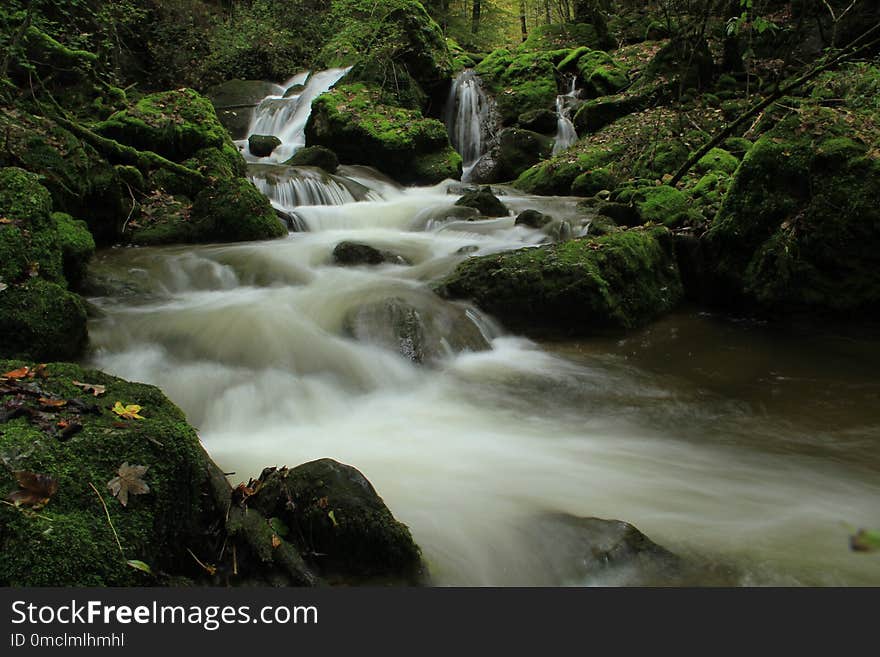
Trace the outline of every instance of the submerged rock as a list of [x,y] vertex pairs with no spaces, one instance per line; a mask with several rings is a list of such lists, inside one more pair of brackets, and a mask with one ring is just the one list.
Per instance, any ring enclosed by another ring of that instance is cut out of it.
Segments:
[[417,363],[432,363],[452,354],[464,351],[480,351],[490,348],[486,338],[464,308],[431,296],[425,297],[393,297],[364,305],[351,312],[345,321],[347,329],[355,338],[396,351],[406,358]]
[[491,188],[487,186],[481,188],[477,191],[467,192],[459,199],[455,203],[456,206],[460,206],[472,208],[477,210],[483,215],[487,217],[501,217],[506,216],[510,213],[507,208],[492,192]]
[[267,157],[282,143],[280,139],[273,135],[258,135],[254,134],[249,136],[248,141],[248,146],[251,154],[257,157]]
[[438,285],[438,293],[449,298],[467,298],[508,325],[529,331],[546,330],[571,334],[587,334],[598,329],[628,329],[640,326],[675,307],[683,294],[670,234],[665,228],[629,230],[593,238],[576,239],[553,245],[521,249],[467,260]]
[[332,256],[335,263],[343,266],[360,265],[376,265],[385,263],[398,264],[410,264],[401,255],[378,249],[367,244],[348,241],[338,243],[333,251]]
[[529,209],[520,213],[515,220],[515,225],[524,225],[529,227],[538,229],[542,228],[553,221],[553,217],[545,214],[533,209]]

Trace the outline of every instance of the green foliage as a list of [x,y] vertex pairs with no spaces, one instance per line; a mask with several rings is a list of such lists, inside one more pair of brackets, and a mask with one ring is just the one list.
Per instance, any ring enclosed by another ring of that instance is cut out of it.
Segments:
[[495,97],[503,122],[508,125],[515,123],[520,114],[528,111],[553,107],[557,93],[557,86],[555,66],[551,56],[546,53],[521,53],[500,49],[491,53],[474,69]]

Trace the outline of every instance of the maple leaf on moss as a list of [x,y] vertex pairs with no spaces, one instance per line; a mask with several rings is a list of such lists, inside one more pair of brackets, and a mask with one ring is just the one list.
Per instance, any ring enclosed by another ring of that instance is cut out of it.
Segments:
[[119,416],[124,419],[146,419],[142,416],[138,414],[143,408],[139,405],[134,404],[128,405],[124,405],[119,401],[116,402],[112,410]]
[[142,478],[150,466],[138,465],[130,465],[125,461],[119,468],[117,472],[118,476],[107,482],[107,487],[110,491],[120,502],[123,506],[127,506],[129,494],[136,495],[148,493],[150,489],[148,485]]

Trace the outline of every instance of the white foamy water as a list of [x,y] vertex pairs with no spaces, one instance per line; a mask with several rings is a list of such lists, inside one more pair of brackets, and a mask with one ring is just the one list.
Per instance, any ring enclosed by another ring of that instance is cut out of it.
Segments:
[[[384,201],[295,208],[310,230],[279,241],[214,246],[120,249],[100,254],[92,274],[127,291],[92,299],[105,313],[92,322],[93,364],[123,377],[158,384],[189,415],[212,456],[238,483],[270,465],[293,465],[325,456],[356,466],[370,479],[397,517],[410,526],[437,583],[474,585],[639,584],[638,575],[614,571],[586,579],[572,579],[564,563],[566,533],[535,535],[534,517],[549,512],[624,519],[670,549],[728,568],[732,584],[880,584],[880,562],[847,550],[848,526],[880,526],[880,458],[863,464],[816,451],[804,438],[816,434],[796,405],[782,415],[736,399],[735,392],[710,390],[688,379],[687,355],[671,360],[669,375],[629,360],[627,345],[611,343],[572,357],[567,350],[500,333],[473,308],[466,312],[491,342],[491,351],[450,353],[434,366],[418,366],[392,350],[355,340],[346,326],[353,310],[393,296],[443,306],[428,287],[463,259],[462,248],[487,253],[531,245],[546,239],[540,232],[514,226],[512,217],[489,226],[443,218],[457,197],[446,193],[446,185],[405,191],[383,182]],[[347,239],[399,253],[413,264],[342,268],[330,262],[334,246]],[[530,207],[557,214],[575,211],[572,199],[503,198],[514,209]],[[864,411],[866,435],[876,435],[880,420],[868,405]],[[720,357],[730,345],[720,340],[710,346]],[[380,188],[365,170],[359,183]],[[805,349],[798,358],[816,358],[815,350]],[[829,442],[845,432],[831,427]]]

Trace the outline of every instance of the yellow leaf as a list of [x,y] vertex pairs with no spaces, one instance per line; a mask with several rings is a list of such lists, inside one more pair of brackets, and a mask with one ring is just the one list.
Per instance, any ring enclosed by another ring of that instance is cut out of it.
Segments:
[[142,407],[136,404],[128,405],[124,405],[119,401],[116,402],[112,410],[119,416],[125,419],[146,419],[142,416],[138,414],[142,409]]

